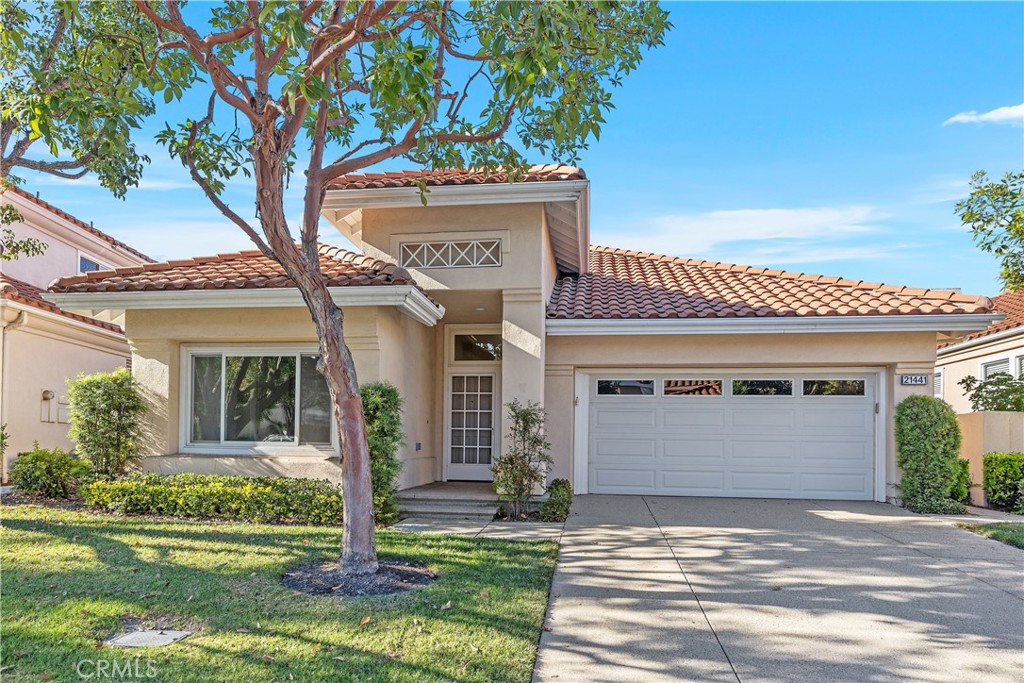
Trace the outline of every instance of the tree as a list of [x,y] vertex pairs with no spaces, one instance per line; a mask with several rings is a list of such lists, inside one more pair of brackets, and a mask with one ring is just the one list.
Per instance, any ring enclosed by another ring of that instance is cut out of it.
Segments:
[[968,198],[957,203],[954,210],[965,225],[971,229],[975,243],[984,251],[996,255],[1001,263],[1000,280],[1005,288],[1012,291],[1024,290],[1024,171],[1006,173],[1000,181],[990,181],[985,171],[979,171],[971,177],[971,192]]
[[[377,570],[367,438],[353,360],[344,338],[343,313],[331,298],[320,270],[318,254],[319,219],[327,187],[338,177],[398,157],[433,167],[470,167],[488,171],[506,168],[514,180],[522,176],[527,151],[572,163],[591,138],[597,139],[615,87],[640,63],[644,50],[660,45],[670,25],[666,12],[655,3],[579,2],[478,2],[456,8],[450,0],[359,2],[312,0],[290,3],[231,0],[193,11],[179,3],[136,0],[134,6],[153,26],[133,37],[154,77],[150,87],[178,92],[204,88],[206,107],[193,117],[168,125],[158,136],[212,203],[286,272],[304,298],[320,342],[320,369],[329,386],[342,447],[344,508],[341,570],[351,575]],[[240,174],[253,179],[256,228],[221,196],[227,180]],[[284,192],[303,155],[305,179],[303,214],[296,239],[285,217]],[[190,70],[167,58],[171,55],[189,59]],[[215,116],[218,106],[229,114]]]
[[965,376],[958,384],[964,389],[973,411],[979,412],[986,411],[1005,411],[1024,412],[1024,380],[1014,378],[1010,373],[998,372],[981,381],[973,376]]
[[22,217],[14,206],[8,204],[0,206],[0,261],[15,260],[22,256],[32,256],[41,255],[45,250],[47,246],[44,242],[31,237],[19,238],[9,226],[22,221]]

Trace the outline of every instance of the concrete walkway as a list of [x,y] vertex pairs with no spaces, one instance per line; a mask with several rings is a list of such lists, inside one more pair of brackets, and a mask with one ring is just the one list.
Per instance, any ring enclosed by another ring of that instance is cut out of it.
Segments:
[[649,683],[660,681],[756,681],[900,682],[1024,681],[1024,552],[958,528],[947,518],[914,515],[891,505],[869,503],[607,496],[577,496],[564,532],[552,592],[546,631],[542,633],[534,681],[622,681]]

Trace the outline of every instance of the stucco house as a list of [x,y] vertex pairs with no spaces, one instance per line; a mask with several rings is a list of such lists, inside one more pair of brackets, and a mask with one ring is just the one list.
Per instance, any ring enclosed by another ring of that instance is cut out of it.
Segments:
[[9,461],[38,441],[42,447],[69,449],[66,380],[79,374],[123,368],[131,359],[128,344],[118,320],[108,315],[68,311],[42,298],[46,288],[57,278],[79,273],[151,263],[153,259],[62,210],[19,188],[0,188],[0,203],[14,206],[23,220],[10,226],[19,238],[33,237],[47,244],[45,254],[0,262],[0,424],[7,424],[10,439],[1,472],[6,481]]
[[1006,315],[983,330],[969,334],[958,340],[940,342],[937,353],[935,395],[950,404],[958,414],[970,413],[972,408],[959,382],[968,375],[984,380],[996,373],[1007,373],[1019,378],[1024,377],[1024,292],[1005,292],[992,298],[993,311]]
[[[406,400],[402,488],[438,481],[491,479],[490,464],[502,446],[502,406],[515,398],[544,404],[554,463],[550,476],[570,478],[577,492],[791,498],[886,500],[898,478],[893,443],[893,406],[910,393],[931,392],[931,385],[903,384],[902,375],[924,382],[933,374],[937,341],[981,330],[998,318],[988,298],[700,261],[589,245],[589,182],[581,169],[543,165],[532,169],[524,182],[508,183],[505,175],[449,170],[356,175],[339,179],[328,192],[323,215],[362,251],[362,255],[323,245],[320,257],[333,294],[346,313],[345,327],[360,381],[390,380]],[[136,375],[147,397],[147,469],[338,478],[338,449],[323,381],[315,371],[316,340],[307,310],[280,268],[254,250],[80,275],[56,282],[47,299],[69,309],[123,311]]]

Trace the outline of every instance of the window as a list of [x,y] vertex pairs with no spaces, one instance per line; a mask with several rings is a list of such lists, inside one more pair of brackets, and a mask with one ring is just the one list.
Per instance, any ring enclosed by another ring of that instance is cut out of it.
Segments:
[[933,393],[934,397],[941,399],[943,398],[943,373],[940,369],[935,371],[933,381]]
[[81,254],[79,259],[80,263],[79,268],[80,273],[88,273],[106,269],[106,268],[94,260]]
[[190,368],[189,445],[291,444],[328,448],[332,446],[332,408],[326,380],[316,369],[318,355],[297,353],[263,354],[225,352],[193,355]]
[[1008,358],[981,364],[981,368],[982,380],[987,379],[998,373],[1010,374],[1010,361]]
[[1024,356],[1019,356],[1016,358],[1017,372],[1017,378],[1024,379]]
[[654,395],[654,380],[638,379],[606,379],[608,380],[597,380],[597,395]]
[[803,396],[864,396],[866,388],[865,380],[823,379],[816,379],[812,380],[803,380]]
[[426,268],[488,267],[501,265],[501,239],[489,239],[487,240],[478,240],[402,243],[400,247],[400,262],[403,267]]
[[498,334],[455,334],[454,339],[454,361],[465,362],[496,362],[501,360],[502,346],[502,336]]
[[721,396],[723,392],[722,384],[722,380],[706,379],[669,379],[663,381],[663,392],[665,396]]
[[734,379],[732,382],[732,395],[737,396],[791,396],[793,393],[793,380],[761,379],[752,379],[748,380]]

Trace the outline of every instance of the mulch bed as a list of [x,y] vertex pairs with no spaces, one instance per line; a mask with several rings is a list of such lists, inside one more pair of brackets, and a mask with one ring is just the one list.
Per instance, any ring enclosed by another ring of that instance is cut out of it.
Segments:
[[313,595],[347,597],[391,595],[427,585],[437,580],[438,575],[429,569],[406,562],[394,560],[380,560],[378,573],[368,575],[350,576],[342,574],[339,570],[337,561],[324,561],[300,566],[286,572],[282,578],[282,585],[296,591]]
[[52,508],[70,510],[77,510],[85,507],[83,502],[80,498],[62,499],[57,499],[38,496],[34,496],[13,492],[0,496],[0,505],[24,505],[29,504]]

